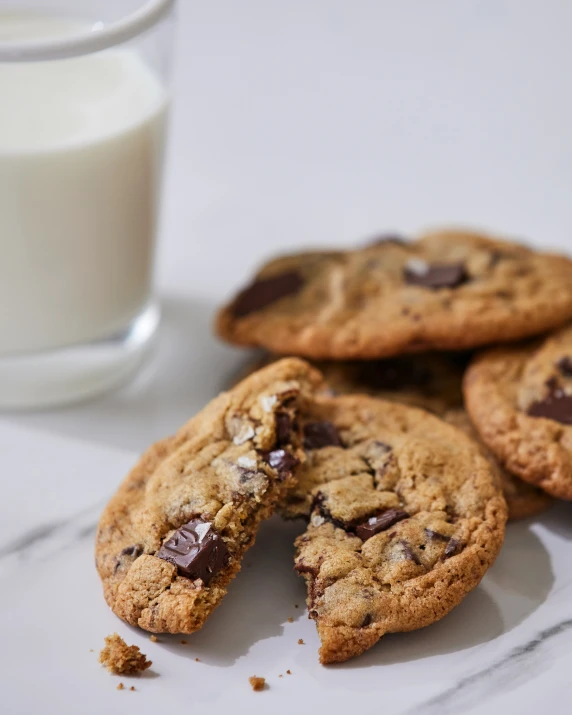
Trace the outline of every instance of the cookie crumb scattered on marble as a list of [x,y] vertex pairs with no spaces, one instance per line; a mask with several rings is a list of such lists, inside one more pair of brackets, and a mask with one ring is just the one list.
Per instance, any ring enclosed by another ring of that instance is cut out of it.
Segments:
[[298,639],[298,643],[299,645],[303,645],[305,644],[303,640],[304,639],[299,638],[301,639]]
[[132,691],[136,691],[136,688],[134,686],[130,686],[129,690]]
[[182,639],[181,641],[180,639],[180,644],[185,645],[188,643],[186,640]]
[[293,623],[293,617],[288,617],[287,621],[289,622],[287,623]]
[[99,655],[99,662],[107,668],[111,673],[118,674],[135,674],[144,671],[152,665],[152,662],[147,660],[146,655],[140,652],[139,647],[134,645],[128,646],[122,638],[116,633],[105,637],[105,646],[101,651]]
[[252,676],[248,679],[253,690],[256,692],[264,690],[266,686],[265,678],[256,676]]
[[116,689],[119,690],[123,690],[124,688],[124,684],[121,682],[117,685]]
[[286,673],[290,675],[293,674],[290,672],[292,671],[288,669],[286,672]]
[[150,641],[156,643],[154,642],[158,642],[158,638],[154,635],[151,635],[150,637]]

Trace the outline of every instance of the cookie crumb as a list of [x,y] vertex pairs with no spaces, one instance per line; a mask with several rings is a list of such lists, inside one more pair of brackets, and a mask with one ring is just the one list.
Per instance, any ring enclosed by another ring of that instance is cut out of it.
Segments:
[[124,684],[121,682],[117,685],[116,689],[119,690],[123,690],[124,688]]
[[288,669],[286,672],[286,673],[290,675],[291,673],[292,675],[291,670]]
[[185,645],[187,644],[187,641],[185,640],[180,640],[180,644]]
[[111,673],[118,674],[133,674],[144,671],[152,665],[152,662],[147,660],[145,654],[141,653],[139,647],[135,646],[128,646],[122,638],[116,633],[105,637],[105,646],[101,651],[99,655],[99,662],[107,668]]
[[195,659],[196,662],[200,662],[199,658],[197,656]]
[[280,673],[278,677],[281,678],[284,676],[281,674]]
[[89,649],[89,652],[94,652],[94,651],[93,647],[92,649]]
[[294,604],[294,608],[298,608],[299,607],[298,604]]
[[154,635],[151,635],[150,637],[150,641],[155,643],[158,642],[158,638]]
[[288,617],[287,621],[290,623],[293,623],[293,617]]
[[303,645],[305,644],[303,640],[304,639],[299,638],[301,639],[298,639],[298,643],[299,645]]
[[254,691],[262,691],[265,687],[265,678],[254,676],[250,676],[249,681],[251,686]]
[[133,686],[132,686],[128,689],[131,691],[135,691],[137,689]]

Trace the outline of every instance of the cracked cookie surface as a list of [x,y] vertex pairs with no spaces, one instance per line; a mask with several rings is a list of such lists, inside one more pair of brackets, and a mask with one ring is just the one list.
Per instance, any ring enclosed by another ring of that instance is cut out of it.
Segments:
[[104,511],[99,524],[96,542],[96,564],[103,583],[105,598],[114,612],[127,622],[153,632],[190,633],[200,628],[226,592],[227,585],[239,570],[243,554],[252,545],[259,523],[270,515],[294,482],[294,469],[305,456],[301,448],[297,415],[321,383],[321,376],[305,362],[295,359],[285,359],[257,372],[229,391],[217,397],[175,435],[152,446],[127,477]]
[[572,262],[563,256],[539,253],[520,245],[490,238],[475,233],[451,230],[427,234],[417,241],[384,240],[355,250],[310,252],[280,257],[266,264],[257,274],[252,283],[218,314],[217,332],[229,342],[241,345],[260,346],[279,354],[295,354],[318,359],[370,359],[430,350],[456,350],[529,337],[560,326],[572,317]]
[[[361,393],[425,409],[433,413],[462,430],[478,443],[499,481],[508,506],[508,516],[510,520],[522,519],[541,513],[552,505],[553,499],[542,490],[507,471],[480,439],[463,406],[462,383],[463,375],[470,358],[470,353],[431,353],[374,361],[321,361],[314,364],[322,373],[329,388],[334,394],[352,394]],[[305,486],[305,475],[293,493],[294,500],[288,500],[280,509],[287,517],[307,516],[309,512],[309,501],[300,501],[299,496],[306,488],[312,489],[314,485]],[[261,357],[251,364],[249,372],[269,363],[275,358],[267,355]]]
[[507,507],[489,466],[476,445],[461,431],[418,409],[363,396],[319,397],[303,413],[302,422],[306,460],[298,469],[299,479],[315,488],[300,495],[306,507],[309,503],[310,520],[306,533],[297,538],[295,568],[307,579],[309,616],[315,620],[321,642],[320,659],[322,663],[342,662],[370,648],[386,633],[411,630],[427,626],[447,614],[478,583],[493,562],[503,542]]
[[526,481],[538,486],[553,496],[572,501],[572,326],[568,325],[543,339],[510,347],[492,349],[477,355],[467,371],[464,382],[465,399],[469,415],[481,438],[502,464]]

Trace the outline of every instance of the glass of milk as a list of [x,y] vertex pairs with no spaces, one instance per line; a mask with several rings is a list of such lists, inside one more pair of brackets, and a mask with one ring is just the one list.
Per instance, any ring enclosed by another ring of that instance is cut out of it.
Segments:
[[0,408],[41,407],[82,399],[119,384],[135,371],[152,343],[160,316],[152,293],[153,263],[159,210],[163,154],[169,97],[167,88],[174,0],[71,0],[60,2],[29,0],[0,1]]

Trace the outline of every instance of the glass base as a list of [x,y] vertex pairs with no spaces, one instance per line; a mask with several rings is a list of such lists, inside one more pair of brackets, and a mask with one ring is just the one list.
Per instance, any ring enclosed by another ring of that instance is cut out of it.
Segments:
[[129,378],[139,366],[154,341],[160,317],[159,307],[154,303],[149,306],[123,330],[103,339],[59,350],[23,355],[0,356],[0,409],[37,409],[66,404],[86,399],[118,386]]

